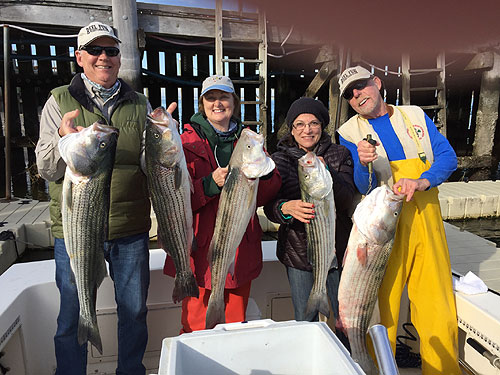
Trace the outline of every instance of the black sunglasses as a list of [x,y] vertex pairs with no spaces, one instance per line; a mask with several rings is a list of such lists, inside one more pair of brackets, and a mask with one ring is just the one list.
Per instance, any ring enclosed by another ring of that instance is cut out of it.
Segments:
[[109,57],[113,57],[117,56],[120,52],[119,48],[115,47],[108,47],[98,46],[92,45],[94,46],[84,46],[79,49],[84,50],[88,53],[93,56],[100,56],[103,51],[105,51],[106,55]]
[[364,89],[367,85],[371,78],[368,79],[365,79],[356,81],[350,85],[346,88],[343,94],[343,97],[347,100],[348,100],[352,99],[353,95],[353,89],[360,90]]

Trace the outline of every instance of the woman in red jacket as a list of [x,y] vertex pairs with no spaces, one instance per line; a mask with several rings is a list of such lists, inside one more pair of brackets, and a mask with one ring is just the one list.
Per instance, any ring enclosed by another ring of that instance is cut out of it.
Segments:
[[[195,239],[190,261],[200,290],[199,298],[187,297],[182,301],[181,333],[205,329],[205,319],[211,286],[211,275],[207,254],[214,230],[220,195],[228,170],[227,166],[238,138],[243,128],[239,115],[240,100],[235,94],[233,84],[227,76],[210,76],[203,82],[199,105],[199,112],[192,116],[189,124],[184,124],[184,130],[181,136],[188,168],[193,184],[191,199]],[[234,277],[227,276],[225,287],[226,323],[244,321],[250,291],[251,281],[259,275],[262,268],[261,228],[256,214],[253,215],[236,253]],[[260,178],[257,200],[257,206],[264,206],[278,191],[282,182],[276,168],[271,174]],[[164,269],[165,274],[175,277],[175,268],[171,258],[167,257]]]

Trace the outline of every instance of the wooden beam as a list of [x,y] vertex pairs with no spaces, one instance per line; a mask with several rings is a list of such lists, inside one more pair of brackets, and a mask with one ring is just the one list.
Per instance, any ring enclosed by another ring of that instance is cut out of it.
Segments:
[[494,52],[494,63],[491,70],[483,71],[476,118],[476,126],[473,147],[473,156],[491,156],[493,145],[496,125],[498,118],[498,110],[500,95],[499,86],[500,88],[500,55]]
[[436,81],[438,89],[437,96],[437,104],[440,108],[437,113],[437,118],[439,126],[438,130],[446,137],[447,135],[447,118],[446,113],[447,109],[446,100],[446,69],[445,52],[440,52],[437,57],[437,62],[436,66],[441,70],[437,76]]
[[324,62],[334,61],[338,60],[337,54],[334,51],[334,49],[332,45],[322,45],[320,48],[319,52],[317,58],[316,56],[315,64],[326,63]]
[[[15,23],[24,25],[28,24],[69,27],[68,34],[75,34],[82,27],[93,21],[98,21],[112,25],[113,19],[111,1],[86,0],[81,2],[56,0],[49,3],[42,1],[33,1],[29,3],[13,3],[3,4],[0,8],[0,23]],[[138,21],[138,26],[147,33],[155,33],[183,37],[215,38],[215,24],[214,9],[209,9],[142,3],[137,3]],[[232,39],[253,41],[258,32],[257,13],[243,13],[243,21],[239,16],[239,12],[229,11],[223,11],[224,23],[224,36],[231,36]],[[289,26],[276,25],[269,21],[267,27],[268,43],[282,43],[289,31]],[[287,45],[316,45],[321,44],[317,37],[313,37],[302,31],[294,30],[287,41]]]
[[402,104],[405,105],[409,105],[411,104],[410,97],[410,56],[407,52],[402,55],[402,67],[401,65],[402,73]]
[[470,156],[458,157],[457,159],[458,163],[457,167],[458,169],[469,168],[490,168],[492,165],[492,159],[491,155],[488,155],[484,156]]
[[485,52],[484,52],[476,54],[464,69],[465,70],[489,69],[493,68],[494,58],[493,52],[489,51]]
[[214,27],[215,43],[215,73],[218,75],[223,75],[223,64],[222,59],[224,58],[223,51],[223,40],[222,42],[223,34],[223,28],[222,5],[222,0],[216,0],[215,7],[215,23]]
[[117,29],[117,33],[122,43],[120,44],[121,56],[121,65],[119,73],[119,77],[129,84],[135,91],[142,91],[141,72],[141,64],[138,39],[138,33],[137,8],[135,0],[112,0],[113,26]]
[[333,61],[329,61],[324,63],[315,76],[306,90],[304,96],[309,97],[314,97],[321,88],[330,78],[335,72],[338,66],[337,61],[335,60]]
[[[311,82],[305,92],[303,97],[314,97],[317,93],[330,78],[336,70],[338,66],[337,60],[325,62]],[[287,128],[286,121],[283,121],[280,125],[278,132],[278,139],[286,134]]]

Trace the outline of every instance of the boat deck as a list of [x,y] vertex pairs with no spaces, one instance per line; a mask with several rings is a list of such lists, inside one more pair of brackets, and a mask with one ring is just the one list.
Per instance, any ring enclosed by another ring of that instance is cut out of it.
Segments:
[[[449,244],[451,264],[454,271],[464,274],[470,270],[477,274],[492,289],[500,290],[500,260],[499,249],[493,243],[445,222],[445,228]],[[274,254],[276,245],[274,241],[265,241],[264,246],[265,267],[261,275],[252,285],[253,293],[272,287],[275,292],[259,295],[252,295],[260,311],[259,316],[279,321],[293,319],[290,314],[291,304],[286,277],[281,264],[276,261]],[[48,203],[33,201],[23,203],[15,201],[8,203],[0,203],[0,219],[4,222],[4,230],[12,230],[16,235],[16,241],[10,240],[2,242],[19,243],[18,252],[29,242],[39,241],[38,246],[49,246],[51,239],[48,218]],[[163,294],[170,295],[171,284],[168,288],[162,287],[160,293],[153,287],[149,297],[151,304],[149,318],[161,322],[178,322],[180,318],[179,306],[161,302],[164,298]],[[9,270],[3,279],[4,283],[11,275],[14,283],[1,289],[8,292],[0,306],[0,312],[3,310],[0,328],[8,332],[17,315],[11,309],[13,305],[8,296],[19,294],[12,285],[21,285],[24,289],[29,283],[29,276],[23,276],[24,283],[15,283],[19,276]],[[36,293],[36,301],[44,293],[50,294],[52,299],[57,300],[57,292],[53,280],[53,261],[32,263],[35,268],[29,273],[30,277],[45,275],[44,281]],[[155,373],[159,352],[154,350],[162,338],[176,335],[179,330],[176,323],[151,334],[152,357],[146,358],[150,374]],[[110,327],[115,327],[114,322],[107,321],[113,314],[115,307],[99,301],[113,301],[111,283],[107,279],[101,287],[98,302],[101,320]],[[161,273],[164,255],[163,251],[151,251],[154,272],[152,285],[164,285],[170,281]],[[90,358],[89,369],[98,369],[104,374],[113,374],[112,369],[114,365],[113,361],[103,363],[103,357]],[[53,317],[46,328],[47,345],[49,348],[55,325],[56,309],[52,304],[47,307]],[[419,369],[400,369],[400,374],[411,375],[421,373]],[[456,297],[462,305],[464,299],[479,300],[485,296]],[[116,346],[114,342],[106,342],[107,347],[112,354]],[[35,297],[34,290],[23,294],[29,300]],[[480,330],[493,335],[491,326]],[[46,356],[52,358],[53,354],[50,349]],[[115,359],[111,353],[107,358]],[[11,312],[13,317],[4,312]],[[108,336],[115,337],[116,333]]]

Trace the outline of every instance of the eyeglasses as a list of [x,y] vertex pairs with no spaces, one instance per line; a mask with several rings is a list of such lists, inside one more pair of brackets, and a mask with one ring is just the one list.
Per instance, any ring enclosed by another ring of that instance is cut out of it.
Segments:
[[311,121],[311,122],[307,124],[302,122],[299,122],[293,125],[294,128],[299,131],[303,131],[304,130],[306,126],[308,126],[312,129],[319,129],[317,128],[321,127],[321,123],[317,121]]
[[358,90],[362,90],[363,89],[367,86],[370,79],[362,79],[364,80],[360,80],[356,81],[347,87],[343,94],[343,96],[346,100],[350,100],[354,96],[353,91],[354,89]]
[[88,53],[93,56],[100,56],[103,51],[105,52],[108,57],[113,57],[117,56],[120,52],[119,48],[115,47],[108,47],[98,46],[92,45],[94,46],[84,46],[79,49],[84,50]]

